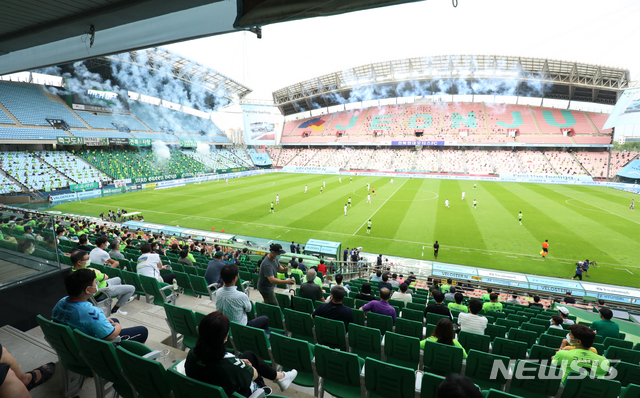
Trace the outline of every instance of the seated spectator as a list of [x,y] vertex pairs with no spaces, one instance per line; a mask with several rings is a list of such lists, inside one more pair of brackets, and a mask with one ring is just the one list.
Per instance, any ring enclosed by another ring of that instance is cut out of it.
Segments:
[[7,398],[31,398],[29,391],[41,385],[47,381],[53,376],[56,367],[53,362],[48,363],[26,373],[22,372],[17,361],[9,351],[0,344],[0,397]]
[[282,391],[286,390],[297,375],[297,370],[286,372],[278,372],[259,357],[250,351],[246,351],[237,357],[233,354],[226,351],[225,344],[228,338],[230,325],[230,320],[221,311],[215,311],[203,318],[199,325],[199,335],[195,348],[189,351],[185,364],[185,372],[187,376],[202,382],[221,387],[227,395],[231,396],[235,393],[248,397],[259,388],[265,389],[265,393],[271,394],[271,389],[265,385],[263,378],[275,381]]
[[490,296],[493,291],[492,292],[492,288],[487,288],[487,293],[482,296],[481,300],[484,301],[488,301],[490,300]]
[[536,296],[533,297],[533,303],[529,303],[528,305],[529,307],[533,307],[544,308],[544,305],[540,303],[540,297],[536,295]]
[[24,227],[24,232],[22,236],[23,238],[28,239],[35,239],[35,237],[32,233],[32,227],[28,225]]
[[563,320],[563,324],[566,324],[571,325],[575,323],[574,321],[568,318],[569,314],[569,310],[565,307],[557,307],[559,315],[562,319]]
[[65,285],[68,296],[61,299],[54,308],[52,314],[52,320],[67,325],[84,333],[96,338],[110,341],[119,336],[124,340],[132,340],[144,343],[148,335],[148,330],[142,326],[123,329],[117,319],[107,319],[102,310],[89,302],[89,298],[96,294],[98,290],[98,285],[94,271],[89,269],[79,269],[65,278]]
[[363,283],[359,293],[355,296],[356,301],[357,299],[369,301],[376,300],[376,297],[371,294],[372,290],[371,289],[371,285],[368,283]]
[[389,291],[393,291],[392,286],[388,281],[389,279],[387,274],[383,274],[381,277],[381,281],[379,282],[378,283],[378,289],[381,290],[384,288],[388,289]]
[[298,269],[304,273],[306,273],[307,269],[305,265],[303,263],[303,258],[298,258]]
[[389,279],[389,283],[390,283],[392,287],[399,287],[401,283],[397,280],[397,275],[398,274],[394,273],[391,275],[391,279]]
[[444,381],[439,385],[436,398],[483,398],[483,394],[474,383],[472,380],[465,376],[457,374],[451,374],[446,377]]
[[388,302],[391,296],[391,292],[388,288],[383,288],[380,292],[380,300],[371,301],[361,307],[361,310],[365,312],[371,311],[374,313],[378,314],[391,316],[395,325],[396,318],[396,311]]
[[406,304],[412,302],[412,295],[408,293],[407,294],[408,286],[404,283],[399,286],[399,291],[394,292],[391,298],[391,299],[395,300],[399,300],[404,302],[404,306],[406,307]]
[[86,235],[81,235],[78,239],[77,248],[85,251],[89,253],[90,252],[93,250],[87,246],[88,242],[88,236]]
[[335,283],[331,285],[334,286],[339,286],[343,287],[346,291],[350,292],[351,290],[349,285],[345,284],[343,284],[343,275],[341,274],[335,274],[334,277]]
[[327,267],[324,263],[324,260],[321,259],[319,264],[318,267],[318,272],[325,276],[327,275]]
[[569,343],[575,348],[571,350],[559,350],[552,358],[552,365],[560,367],[563,373],[562,382],[565,381],[570,371],[577,369],[585,369],[595,373],[595,377],[602,377],[607,375],[610,367],[610,363],[605,357],[595,354],[589,350],[592,346],[595,339],[596,333],[587,326],[574,324],[569,327]]
[[483,304],[483,313],[485,314],[489,311],[503,312],[502,311],[503,307],[502,303],[498,303],[498,297],[499,297],[497,293],[491,293],[490,296],[490,302],[486,303]]
[[108,238],[105,236],[100,236],[96,241],[96,247],[89,253],[90,257],[90,262],[111,267],[115,268],[119,268],[119,262],[110,258],[109,254],[105,250],[108,245]]
[[306,278],[306,282],[302,283],[299,292],[299,296],[303,298],[311,299],[313,302],[318,301],[325,302],[323,295],[323,289],[315,283],[316,276],[316,272],[313,268],[307,271]]
[[62,226],[58,226],[56,229],[56,234],[59,240],[64,240],[69,241],[68,234],[64,227]]
[[420,346],[421,349],[424,349],[427,340],[437,342],[442,344],[454,346],[459,347],[463,350],[463,359],[467,359],[467,353],[459,342],[455,339],[455,335],[452,322],[451,320],[446,318],[441,318],[438,322],[431,336],[426,339],[421,341]]
[[110,278],[105,274],[93,268],[88,267],[90,262],[88,254],[82,250],[75,249],[70,258],[73,267],[72,272],[85,268],[94,271],[96,279],[98,283],[98,289],[103,289],[103,292],[99,292],[94,296],[99,302],[102,298],[117,296],[117,302],[110,314],[118,313],[125,316],[129,313],[120,310],[131,300],[131,296],[135,293],[135,287],[127,284],[123,284],[119,277]]
[[188,257],[189,251],[185,250],[181,250],[179,254],[179,258],[177,262],[186,266],[193,266],[193,262]]
[[[441,292],[440,285],[439,287],[439,282],[436,280],[434,280],[432,284],[429,288],[430,295],[433,296],[434,292]],[[444,295],[443,296],[444,298]]]
[[180,254],[182,250],[180,250],[178,243],[174,243],[171,246],[171,250],[170,248],[169,253],[174,254]]
[[445,298],[446,296],[446,294],[450,292],[450,290],[452,283],[452,279],[448,278],[446,284],[441,285],[440,289],[443,294],[445,294]]
[[564,298],[563,302],[567,304],[576,304],[575,298],[572,297],[571,292],[567,291],[566,293],[566,297]]
[[455,303],[449,303],[448,305],[448,309],[458,311],[464,313],[468,313],[468,308],[466,305],[462,304],[464,297],[462,293],[456,292],[454,296]]
[[450,301],[454,301],[456,292],[457,291],[455,286],[449,286],[447,290],[449,291],[446,294],[443,290],[443,292],[445,295],[445,300]]
[[214,259],[208,263],[207,270],[206,268],[205,278],[208,284],[218,283],[218,284],[222,285],[222,281],[220,277],[220,273],[222,269],[226,264],[223,260],[224,254],[222,251],[217,251],[214,256]]
[[157,253],[151,253],[151,245],[147,243],[140,245],[141,256],[137,259],[137,274],[153,277],[160,282],[171,283],[175,277],[173,273],[170,273],[162,275],[160,272],[161,269],[166,269],[169,267],[162,264],[162,261]]
[[216,291],[216,309],[220,311],[232,321],[244,325],[257,328],[264,329],[269,337],[269,330],[268,325],[270,319],[266,316],[259,316],[249,321],[246,314],[252,310],[253,306],[247,295],[237,290],[236,284],[239,277],[239,269],[237,265],[233,264],[228,264],[223,267],[221,271],[221,278],[224,285]]
[[17,251],[24,254],[29,255],[30,255],[34,252],[36,248],[32,241],[28,240],[22,240],[18,242],[18,244]]
[[116,239],[111,242],[110,247],[111,250],[108,253],[111,258],[116,259],[125,259],[125,257],[120,250],[120,241]]
[[[512,297],[506,300],[506,303],[513,304],[520,304],[520,300],[519,300],[517,295],[513,294]],[[529,306],[531,306],[530,303]]]
[[293,277],[294,274],[299,276],[301,282],[302,282],[304,277],[304,273],[299,269],[299,263],[294,261],[293,264],[289,263],[292,265],[292,270],[291,268],[290,273]]
[[[61,256],[66,255],[60,248],[56,246],[56,239],[52,234],[45,239],[46,244],[47,242],[47,247],[44,249],[52,253],[56,253]],[[0,234],[0,239],[1,237],[1,232]]]
[[608,308],[600,308],[600,314],[601,320],[593,322],[590,327],[594,332],[604,338],[611,337],[616,338],[620,338],[619,331],[619,325],[611,320],[613,316],[613,312]]
[[401,284],[405,282],[405,280],[402,274],[401,273],[397,279],[397,281]]
[[488,319],[483,316],[479,315],[482,309],[483,305],[481,301],[477,299],[472,299],[469,304],[469,313],[460,313],[458,317],[458,324],[460,328],[460,331],[462,331],[480,334],[484,334],[486,327],[488,323]]
[[443,304],[444,298],[444,294],[437,290],[433,290],[433,297],[436,303],[427,305],[424,311],[424,315],[425,319],[428,313],[433,313],[446,316],[452,319],[451,313],[448,307]]
[[353,311],[351,308],[347,307],[342,304],[344,298],[346,294],[346,290],[340,285],[334,285],[331,289],[331,294],[329,302],[321,305],[312,313],[312,317],[320,316],[324,318],[341,321],[344,322],[347,332],[349,323],[353,322]]
[[297,262],[295,257],[292,257],[289,262],[289,264],[290,268],[294,268],[294,265],[298,265],[298,262]]
[[371,275],[369,279],[371,283],[372,282],[381,282],[382,280],[382,273],[379,269],[376,273]]
[[323,288],[323,284],[322,280],[318,275],[318,267],[316,266],[314,266],[309,269],[310,270],[314,270],[316,274],[316,276],[314,280],[314,284],[315,282],[321,289]]
[[563,329],[562,326],[563,320],[560,316],[556,315],[553,315],[551,318],[551,326],[548,328]]

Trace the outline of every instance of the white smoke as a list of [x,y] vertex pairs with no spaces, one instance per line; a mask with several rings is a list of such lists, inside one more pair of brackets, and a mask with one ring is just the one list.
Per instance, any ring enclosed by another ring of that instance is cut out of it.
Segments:
[[170,150],[164,142],[155,140],[152,143],[152,151],[154,152],[156,159],[158,163],[162,163],[170,159],[171,155]]
[[202,155],[206,156],[209,154],[210,150],[210,146],[207,144],[202,142],[198,142],[196,150],[196,152]]

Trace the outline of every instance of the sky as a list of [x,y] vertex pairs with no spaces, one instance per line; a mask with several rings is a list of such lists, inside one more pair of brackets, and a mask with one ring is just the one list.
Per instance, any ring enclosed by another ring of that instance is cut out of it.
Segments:
[[367,63],[424,56],[471,54],[535,57],[581,62],[630,69],[632,81],[640,79],[640,1],[614,0],[540,0],[533,2],[506,0],[459,0],[456,9],[449,0],[431,0],[339,15],[273,24],[262,27],[262,40],[252,33],[237,32],[165,46],[169,50],[218,71],[254,90],[247,98],[271,100],[273,91],[307,79]]

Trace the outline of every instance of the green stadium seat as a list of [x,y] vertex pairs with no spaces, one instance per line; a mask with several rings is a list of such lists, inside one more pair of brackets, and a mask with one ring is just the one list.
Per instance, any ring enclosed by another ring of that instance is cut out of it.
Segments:
[[396,300],[390,299],[389,302],[390,305],[393,306],[399,307],[402,309],[406,308],[405,307],[405,302],[401,300]]
[[539,325],[527,322],[526,322],[521,325],[520,329],[535,332],[537,336],[538,337],[547,330],[546,326]]
[[[550,396],[555,396],[560,388],[562,375],[561,369],[556,367],[546,366],[536,363],[525,361],[519,359],[516,363],[514,375],[511,380],[508,393],[519,395],[525,398],[546,398]],[[526,369],[522,371],[522,377],[518,376],[518,369]],[[526,366],[526,368],[519,368],[522,366]]]
[[348,338],[349,340],[350,352],[357,354],[359,357],[364,358],[370,357],[376,359],[381,359],[381,348],[382,336],[379,329],[357,325],[358,324],[351,324],[349,328]]
[[546,331],[546,333],[550,335],[562,337],[564,338],[568,333],[566,330],[562,329],[548,327]]
[[619,398],[631,398],[640,397],[640,385],[636,384],[629,384],[624,389],[623,387],[620,395]]
[[177,366],[173,365],[166,373],[167,380],[172,389],[174,398],[199,398],[203,397],[212,398],[242,398],[243,396],[235,392],[229,397],[221,387],[199,381],[188,377],[177,370]]
[[424,310],[426,306],[423,304],[412,302],[406,304],[406,308],[409,309],[419,311],[422,315],[424,318]]
[[199,296],[208,296],[211,301],[215,301],[215,294],[218,288],[218,283],[208,284],[206,280],[203,276],[189,275],[189,280],[193,289],[194,293]]
[[355,299],[350,297],[344,297],[342,303],[345,306],[350,308],[354,308],[355,303]]
[[484,398],[523,398],[520,396],[511,394],[498,390],[494,389],[490,389],[486,391],[483,391]]
[[395,333],[403,335],[415,337],[421,339],[423,338],[423,326],[421,322],[400,318],[396,318]]
[[493,340],[492,347],[492,353],[498,355],[506,356],[514,360],[526,358],[528,346],[527,343],[505,339],[503,338],[497,337]]
[[269,329],[274,332],[282,334],[285,334],[285,326],[283,320],[284,318],[280,307],[260,302],[256,302],[254,305],[256,306],[256,312],[257,316],[267,316],[269,319]]
[[264,330],[240,324],[235,322],[231,322],[230,326],[232,343],[238,352],[251,351],[268,363],[273,366],[273,357],[269,341]]
[[632,350],[614,345],[610,345],[603,354],[607,359],[611,360],[615,359],[629,363],[637,364],[640,363],[640,351]]
[[445,318],[450,319],[447,316],[434,313],[427,313],[426,316],[426,323],[428,324],[432,324],[437,325],[438,321],[441,319]]
[[297,311],[287,308],[283,310],[286,328],[290,336],[294,338],[306,341],[312,344],[315,344],[315,338],[313,332],[313,320],[308,313]]
[[593,342],[592,347],[596,349],[598,353],[598,355],[604,355],[605,350],[604,345],[605,344],[599,343],[594,343]]
[[353,309],[353,313],[354,323],[359,324],[357,325],[365,326],[366,324],[366,318],[365,313],[361,310],[357,309]]
[[561,345],[564,338],[563,336],[555,336],[545,333],[543,333],[540,337],[538,341],[538,344],[549,347],[554,348],[560,348]]
[[[314,395],[317,396],[318,392],[318,383],[313,370],[312,361],[314,357],[315,345],[311,344],[307,341],[293,338],[274,333],[270,338],[272,352],[275,363],[283,367],[283,371],[288,371],[292,369],[297,369],[298,373],[293,383],[304,387],[314,387]],[[308,314],[300,313],[305,316],[310,318]]]
[[[401,313],[401,317],[405,319],[421,322],[419,323],[424,324],[424,318],[423,311],[415,310],[416,309],[411,309],[407,307],[407,308],[403,309]],[[410,304],[412,303],[407,303]]]
[[529,360],[538,360],[540,361],[547,360],[549,365],[552,357],[556,354],[556,348],[547,347],[542,345],[534,344],[529,351]]
[[147,302],[153,301],[154,304],[162,306],[166,303],[174,304],[178,296],[173,291],[173,286],[163,283],[158,282],[155,278],[143,275],[139,275],[142,286],[146,294]]
[[134,292],[138,299],[142,296],[146,296],[145,292],[140,281],[139,275],[136,273],[127,271],[123,271],[123,279],[126,284],[134,286],[135,290]]
[[312,314],[314,310],[314,304],[312,300],[296,296],[293,296],[292,299],[293,307],[296,311],[305,312],[309,314]]
[[167,373],[163,365],[157,361],[143,357],[129,349],[125,349],[122,344],[116,348],[116,352],[124,373],[134,391],[141,397],[171,398],[171,392],[172,388],[167,379]]
[[485,335],[490,336],[492,342],[496,337],[498,337],[505,338],[507,331],[507,327],[505,326],[488,324],[485,330]]
[[420,381],[420,398],[430,398],[437,397],[437,392],[440,385],[445,379],[445,377],[438,375],[432,373],[424,372]]
[[630,350],[632,350],[633,346],[633,342],[620,339],[612,338],[613,337],[609,337],[605,338],[603,343],[606,351],[610,346],[615,346],[623,348]]
[[178,271],[173,271],[175,278],[177,283],[180,288],[180,292],[189,296],[196,296],[191,285],[191,282],[188,274]]
[[360,380],[360,375],[362,368],[365,364],[365,360],[360,358],[355,354],[340,351],[329,348],[322,345],[317,345],[314,358],[315,368],[319,377],[320,388],[318,397],[322,397],[325,390],[337,398],[360,398],[364,395],[363,386]]
[[564,385],[564,389],[562,393],[562,398],[617,398],[621,391],[621,382],[614,380],[608,380],[604,378],[592,378],[588,376],[581,378],[576,378],[580,375],[576,372],[571,372],[567,378]]
[[382,347],[385,356],[384,360],[389,363],[413,369],[414,370],[420,369],[422,361],[420,350],[420,339],[415,337],[402,335],[392,332],[387,332],[383,338]]
[[316,339],[318,344],[320,344],[345,351],[347,350],[347,346],[346,331],[344,322],[340,321],[327,319],[316,315],[314,319]]
[[536,332],[519,329],[515,328],[510,328],[508,335],[508,339],[518,341],[525,342],[530,349],[537,340],[537,336]]
[[366,314],[367,318],[367,324],[366,322],[367,327],[379,329],[383,336],[387,331],[391,331],[393,328],[393,319],[391,316],[374,313],[370,311]]
[[[365,365],[365,387],[369,397],[374,398],[415,398],[416,393],[415,390],[416,377],[413,369],[386,363],[372,358],[366,358]],[[390,384],[388,380],[394,380]]]
[[493,388],[501,390],[507,381],[505,375],[500,371],[494,374],[494,368],[498,363],[502,363],[502,367],[508,373],[510,358],[506,356],[497,355],[472,349],[468,351],[468,355],[466,362],[465,376],[469,377],[472,381],[483,389],[488,389]]
[[635,384],[640,385],[640,365],[623,362],[618,362],[613,366],[617,373],[614,379],[620,382],[624,388],[631,384]]
[[192,310],[180,307],[168,303],[164,305],[167,318],[167,322],[171,329],[172,343],[174,347],[178,348],[179,335],[182,335],[182,348],[187,347],[191,349],[195,347],[198,337],[197,325],[195,316]]
[[425,342],[423,359],[424,365],[424,371],[427,372],[443,375],[447,375],[453,373],[460,373],[462,368],[463,353],[463,349],[459,347],[451,346],[427,340]]
[[512,328],[519,328],[521,323],[515,320],[513,320],[501,318],[496,320],[495,324],[499,326],[505,326],[508,330]]
[[489,348],[491,341],[490,336],[486,335],[482,335],[474,333],[462,331],[458,333],[458,337],[457,339],[467,352],[473,349],[482,352],[489,352]]

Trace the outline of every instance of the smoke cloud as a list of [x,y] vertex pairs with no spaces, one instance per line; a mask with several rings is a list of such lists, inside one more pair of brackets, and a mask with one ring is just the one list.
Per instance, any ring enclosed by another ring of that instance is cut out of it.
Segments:
[[198,142],[196,150],[196,152],[202,155],[208,155],[210,151],[210,147],[209,145],[202,142]]

